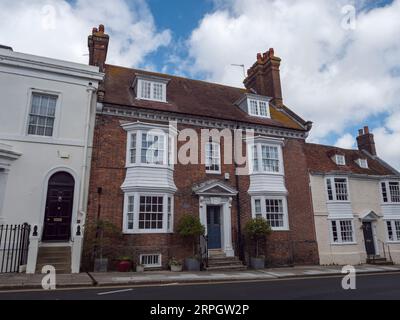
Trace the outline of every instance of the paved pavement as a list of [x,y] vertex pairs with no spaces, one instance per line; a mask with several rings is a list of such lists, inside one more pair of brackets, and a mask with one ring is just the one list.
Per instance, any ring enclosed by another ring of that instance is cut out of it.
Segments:
[[[266,280],[274,279],[295,278],[342,275],[342,267],[336,266],[300,266],[302,267],[286,268],[268,269],[257,271],[252,270],[236,272],[200,272],[196,273],[182,272],[183,273],[161,272],[129,273],[98,273],[71,275],[57,275],[56,280],[57,288],[69,288],[98,286],[102,287],[109,286],[146,285],[185,283],[224,282],[241,281]],[[0,276],[0,291],[11,290],[40,289],[43,277],[44,275],[8,274]],[[383,266],[361,265],[356,267],[357,274],[366,274],[394,272],[400,272],[400,265],[394,266]]]
[[[258,300],[351,300],[355,299],[368,300],[378,300],[385,299],[400,300],[400,273],[381,274],[365,274],[356,276],[356,290],[344,290],[341,285],[343,276],[279,279],[274,278],[267,280],[224,283],[190,284],[172,284],[119,287],[110,288],[106,287],[85,288],[72,290],[67,288],[54,291],[48,291],[40,290],[23,292],[19,291],[0,292],[0,300],[136,300],[143,301],[135,309],[136,315],[148,316],[152,307],[158,306],[161,300],[164,306],[178,306],[186,308],[185,315],[191,316],[196,309],[195,305],[202,304],[201,301]],[[214,303],[204,302],[206,306]],[[260,306],[251,306],[257,310]],[[261,305],[261,312],[266,307]]]

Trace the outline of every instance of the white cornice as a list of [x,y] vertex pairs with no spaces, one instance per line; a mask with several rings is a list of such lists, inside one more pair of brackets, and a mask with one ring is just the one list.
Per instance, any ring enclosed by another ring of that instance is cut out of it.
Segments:
[[177,122],[178,124],[182,124],[206,128],[229,129],[233,130],[238,128],[242,130],[254,130],[257,135],[266,135],[278,137],[298,139],[305,139],[308,133],[292,129],[272,127],[272,126],[247,123],[239,121],[233,121],[189,115],[182,115],[170,112],[165,112],[133,107],[129,107],[129,108],[112,105],[104,104],[102,108],[98,109],[98,113],[126,118],[133,118],[142,120],[164,122]]

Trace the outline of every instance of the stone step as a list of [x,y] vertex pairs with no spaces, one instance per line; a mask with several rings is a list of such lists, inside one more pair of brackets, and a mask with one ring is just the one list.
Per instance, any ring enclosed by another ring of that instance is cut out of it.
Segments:
[[59,274],[67,274],[71,273],[71,265],[66,263],[46,263],[42,264],[37,264],[37,273],[39,273],[40,274],[44,266],[48,266],[48,265],[52,266],[56,269],[56,273]]
[[368,260],[367,262],[368,264],[377,265],[394,265],[394,263],[385,259],[377,259],[373,260]]
[[222,259],[218,260],[209,260],[208,263],[209,266],[214,266],[231,265],[243,265],[243,264],[240,260],[226,259]]
[[36,271],[40,274],[43,267],[49,265],[55,267],[57,274],[66,274],[71,273],[71,247],[40,247],[39,250],[37,262],[37,266]]
[[209,272],[213,271],[217,272],[218,271],[242,271],[247,270],[247,267],[242,264],[240,265],[216,266],[210,266],[206,268],[206,271],[210,271]]

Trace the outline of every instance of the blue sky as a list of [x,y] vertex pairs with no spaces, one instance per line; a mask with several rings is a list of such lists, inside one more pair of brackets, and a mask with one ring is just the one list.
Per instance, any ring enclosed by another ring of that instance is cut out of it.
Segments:
[[[87,63],[87,37],[92,27],[104,24],[111,38],[108,63],[169,73],[234,86],[242,86],[243,74],[240,69],[232,67],[233,63],[252,66],[258,52],[264,52],[273,46],[277,55],[282,58],[281,72],[284,101],[294,111],[306,119],[315,122],[309,141],[352,148],[359,128],[368,124],[375,135],[379,155],[400,169],[400,28],[400,0],[225,0],[34,0],[0,0],[0,43],[9,45],[18,51],[78,62]],[[354,18],[341,11],[349,5],[354,5],[356,9]],[[347,22],[356,23],[349,29]]]

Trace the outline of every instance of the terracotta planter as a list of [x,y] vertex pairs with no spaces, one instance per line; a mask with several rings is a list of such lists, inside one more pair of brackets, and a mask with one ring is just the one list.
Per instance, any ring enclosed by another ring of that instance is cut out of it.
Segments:
[[121,260],[117,265],[117,271],[120,272],[128,272],[132,270],[132,261],[125,260]]

